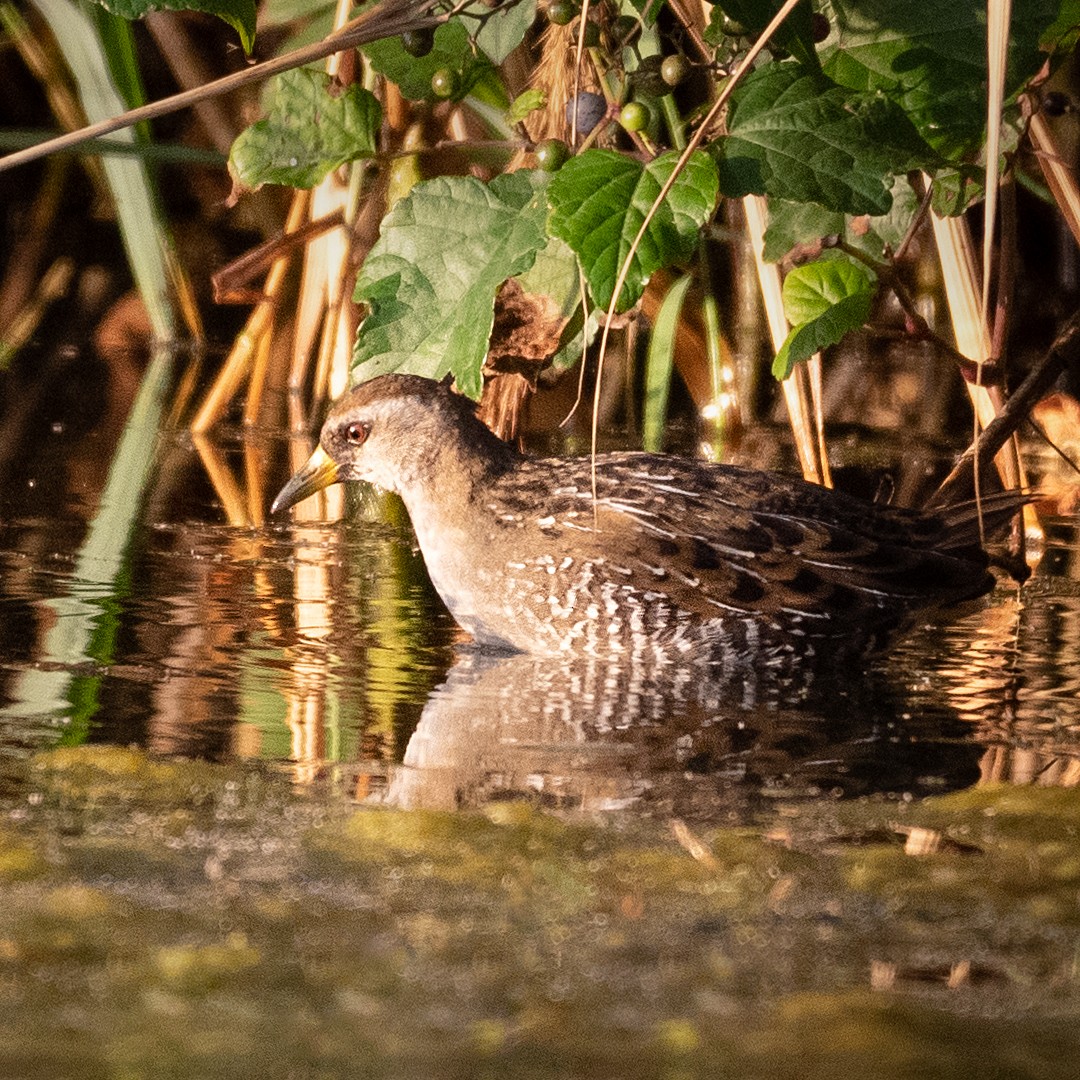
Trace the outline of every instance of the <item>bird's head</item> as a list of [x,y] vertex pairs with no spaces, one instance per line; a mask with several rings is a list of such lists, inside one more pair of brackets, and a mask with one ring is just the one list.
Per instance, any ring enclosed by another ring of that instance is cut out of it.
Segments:
[[[451,391],[447,385],[414,375],[382,375],[353,389],[334,404],[323,425],[318,448],[275,498],[270,512],[278,512],[340,481],[364,480],[404,496],[414,487],[435,481],[471,456],[481,459],[512,452],[475,417],[473,402]],[[457,455],[453,466],[445,461],[447,454]]]

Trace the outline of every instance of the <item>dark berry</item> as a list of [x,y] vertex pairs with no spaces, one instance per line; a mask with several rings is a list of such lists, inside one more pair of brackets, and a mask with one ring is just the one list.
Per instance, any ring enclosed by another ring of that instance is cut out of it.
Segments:
[[579,7],[570,0],[552,0],[547,4],[546,13],[549,22],[558,25],[568,25],[579,13]]
[[424,57],[430,53],[434,44],[434,31],[431,27],[422,29],[406,31],[401,34],[400,39],[403,49],[412,56],[418,58]]
[[823,42],[829,35],[830,31],[830,24],[828,18],[823,14],[819,12],[815,12],[812,16],[811,28],[812,38],[815,43]]
[[607,113],[607,105],[605,99],[600,94],[584,91],[566,104],[566,121],[568,129],[574,123],[575,101],[576,103],[576,129],[579,136],[587,135],[596,127]]

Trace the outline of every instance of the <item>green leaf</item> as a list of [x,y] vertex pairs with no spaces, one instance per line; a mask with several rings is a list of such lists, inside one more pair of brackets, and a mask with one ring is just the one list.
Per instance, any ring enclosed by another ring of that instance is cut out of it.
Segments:
[[536,18],[537,0],[520,0],[516,3],[497,7],[481,0],[474,0],[457,15],[468,32],[475,40],[477,45],[493,63],[499,64],[521,43]]
[[484,75],[492,71],[492,66],[485,56],[475,51],[466,28],[457,20],[450,20],[435,29],[433,49],[427,55],[417,58],[407,53],[397,36],[365,44],[361,49],[375,70],[397,85],[404,96],[411,100],[438,100],[432,89],[432,78],[437,71],[447,69],[457,75],[457,88],[453,100],[461,100]]
[[726,195],[764,194],[798,202],[813,202],[843,213],[881,215],[892,205],[889,190],[892,175],[938,163],[936,156],[896,105],[878,93],[858,93],[837,86],[822,76],[807,75],[796,63],[771,64],[752,73],[733,96],[728,115],[728,136],[715,144],[720,166],[721,187]]
[[[679,159],[675,152],[664,153],[646,165],[614,151],[592,149],[571,159],[553,176],[547,192],[552,211],[548,231],[566,241],[579,257],[595,304],[606,309],[610,304],[617,276],[647,213]],[[700,228],[710,219],[717,197],[716,168],[708,155],[700,152],[693,154],[649,226],[632,260],[616,310],[625,311],[638,300],[651,272],[689,258],[697,243]]]
[[250,54],[256,34],[256,0],[95,0],[105,9],[128,20],[138,19],[150,12],[161,10],[196,11],[215,15],[236,29],[246,54]]
[[1040,40],[1040,46],[1044,51],[1063,53],[1075,48],[1080,30],[1080,0],[1062,0],[1059,12],[1055,20],[1044,32]]
[[508,113],[508,118],[511,123],[517,123],[523,120],[531,113],[544,107],[547,101],[546,92],[536,87],[522,92],[512,103]]
[[[881,91],[902,107],[923,138],[942,154],[956,160],[979,147],[985,122],[986,46],[986,1],[978,0],[830,0],[832,35],[820,48],[825,72],[838,84],[860,92]],[[1005,96],[1012,96],[1038,71],[1043,59],[1038,50],[1040,37],[1054,22],[1062,0],[1028,0],[1013,5]]]
[[580,294],[577,262],[571,249],[560,239],[553,237],[537,251],[534,263],[516,278],[524,292],[549,297],[557,310],[569,318],[580,304]]
[[351,85],[335,96],[329,92],[331,81],[328,75],[309,69],[294,69],[272,80],[268,87],[268,116],[247,128],[233,143],[228,166],[236,189],[255,190],[267,182],[307,189],[316,185],[331,171],[344,163],[374,154],[381,123],[381,107],[372,94],[358,85]]
[[941,170],[934,175],[931,204],[934,213],[944,217],[960,215],[975,203],[981,201],[985,195],[985,170],[978,166],[960,164],[954,168]]
[[631,9],[642,19],[645,26],[654,26],[660,10],[665,0],[624,0],[624,8]]
[[693,277],[685,275],[674,283],[665,296],[658,313],[650,336],[645,375],[645,399],[643,405],[643,449],[658,453],[662,448],[663,434],[667,416],[667,409],[675,351],[676,336],[684,300]]
[[777,262],[796,246],[809,244],[828,236],[844,236],[848,217],[840,212],[827,210],[816,204],[770,198],[768,202],[768,225],[764,236],[763,257],[767,262]]
[[[957,216],[984,199],[986,176],[984,152],[977,163],[962,162],[936,170],[933,177],[931,204],[933,211],[940,216]],[[1004,172],[1017,153],[1023,133],[1015,125],[1005,124],[1001,133],[1001,157],[999,172]]]
[[354,296],[370,309],[360,329],[354,352],[354,380],[363,381],[387,372],[406,372],[438,379],[452,371],[461,391],[478,398],[482,386],[481,369],[492,328],[495,294],[504,281],[527,270],[548,241],[543,228],[548,208],[543,194],[547,176],[539,171],[522,170],[497,177],[488,186],[473,178],[444,177],[417,184],[385,219],[380,237],[366,260]]
[[841,340],[848,332],[864,325],[869,315],[875,292],[875,285],[871,274],[862,266],[841,257],[807,264],[790,271],[784,283],[783,294],[785,312],[793,327],[774,360],[772,370],[775,378],[784,379],[790,375],[796,363]]
[[887,246],[894,250],[900,245],[918,209],[919,199],[905,176],[896,178],[891,190],[892,206],[887,215],[872,217],[865,215],[852,216],[826,210],[814,203],[798,203],[775,199],[769,199],[769,221],[764,240],[764,258],[771,262],[778,261],[797,245],[809,244],[834,235],[873,258],[881,259]]

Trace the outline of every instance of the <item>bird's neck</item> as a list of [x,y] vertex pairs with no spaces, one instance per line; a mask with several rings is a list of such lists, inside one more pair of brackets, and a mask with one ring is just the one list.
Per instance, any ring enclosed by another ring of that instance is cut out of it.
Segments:
[[499,438],[479,420],[469,415],[463,423],[433,431],[418,430],[413,433],[409,452],[396,469],[397,490],[414,520],[441,508],[450,513],[466,512],[497,477],[515,467],[521,456],[516,449]]

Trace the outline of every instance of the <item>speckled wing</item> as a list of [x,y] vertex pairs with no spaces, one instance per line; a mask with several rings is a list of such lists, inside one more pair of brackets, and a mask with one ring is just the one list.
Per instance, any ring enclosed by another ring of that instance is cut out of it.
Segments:
[[[750,617],[806,634],[847,634],[855,626],[887,633],[904,622],[910,610],[960,601],[983,593],[993,584],[980,551],[966,547],[949,552],[949,528],[940,517],[851,501],[798,480],[674,458],[622,454],[599,457],[597,464],[596,542],[587,545],[628,587],[663,591],[677,608],[697,618],[712,619],[727,613]],[[526,462],[513,478],[522,498],[500,492],[507,505],[534,506],[528,494],[546,488],[545,514],[538,522],[555,550],[563,538],[581,552],[594,526],[589,459]]]

